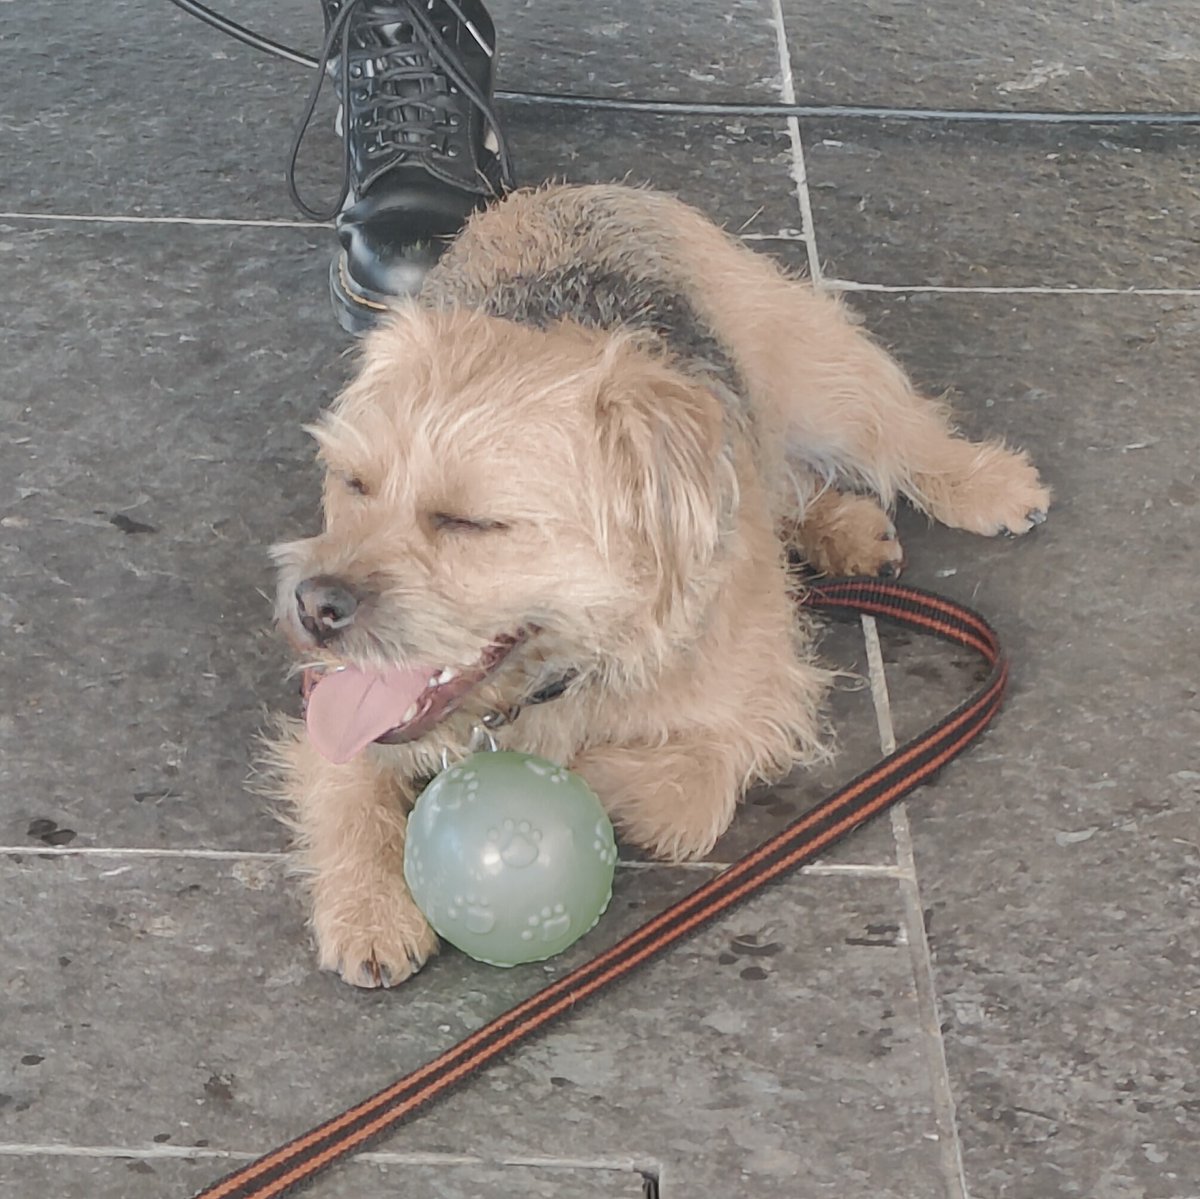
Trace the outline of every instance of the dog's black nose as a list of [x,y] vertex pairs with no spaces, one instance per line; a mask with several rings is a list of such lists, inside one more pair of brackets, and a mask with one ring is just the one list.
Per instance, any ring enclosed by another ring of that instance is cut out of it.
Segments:
[[353,622],[358,603],[356,595],[343,581],[331,576],[314,576],[300,582],[294,591],[300,621],[308,633],[321,643],[332,639]]

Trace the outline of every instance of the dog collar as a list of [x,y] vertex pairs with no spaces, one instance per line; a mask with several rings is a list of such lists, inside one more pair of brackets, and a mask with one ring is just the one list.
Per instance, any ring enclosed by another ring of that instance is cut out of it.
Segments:
[[506,710],[494,710],[484,715],[481,720],[487,729],[492,730],[512,723],[520,714],[523,708],[550,702],[562,696],[578,676],[578,671],[572,670],[545,684],[531,693],[520,703]]

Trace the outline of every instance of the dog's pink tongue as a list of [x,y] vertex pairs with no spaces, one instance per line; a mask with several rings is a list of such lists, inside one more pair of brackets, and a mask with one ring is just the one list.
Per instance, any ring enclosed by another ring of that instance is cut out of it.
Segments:
[[311,743],[322,756],[337,764],[348,762],[366,746],[397,725],[428,683],[431,671],[393,669],[382,672],[366,672],[353,667],[347,667],[320,677],[307,699],[306,722]]

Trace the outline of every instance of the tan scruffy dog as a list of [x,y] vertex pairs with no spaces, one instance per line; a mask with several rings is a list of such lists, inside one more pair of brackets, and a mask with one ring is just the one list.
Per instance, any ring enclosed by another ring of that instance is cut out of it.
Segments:
[[1051,497],[1023,453],[958,438],[938,405],[915,394],[901,369],[851,322],[837,301],[789,278],[677,200],[642,189],[561,186],[515,194],[473,220],[428,279],[421,297],[366,340],[360,372],[313,430],[326,471],[323,533],[279,547],[278,619],[307,664],[328,668],[308,700],[307,726],[287,721],[276,747],[276,762],[309,878],[320,964],[359,986],[395,985],[420,968],[438,944],[401,877],[407,811],[419,786],[487,720],[500,744],[568,764],[591,783],[626,841],[671,861],[704,855],[726,828],[746,786],[815,759],[824,746],[818,708],[828,676],[809,659],[808,634],[790,597],[781,529],[819,571],[894,575],[903,558],[885,509],[902,495],[936,520],[984,535],[1024,532],[1042,520]]

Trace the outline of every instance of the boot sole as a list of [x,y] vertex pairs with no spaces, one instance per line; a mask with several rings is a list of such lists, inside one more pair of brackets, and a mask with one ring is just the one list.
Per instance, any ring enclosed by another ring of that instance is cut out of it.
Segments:
[[391,309],[391,302],[394,298],[369,292],[356,286],[348,275],[346,255],[344,251],[334,256],[330,263],[329,282],[331,299],[335,318],[342,329],[353,336],[362,336],[375,328]]

